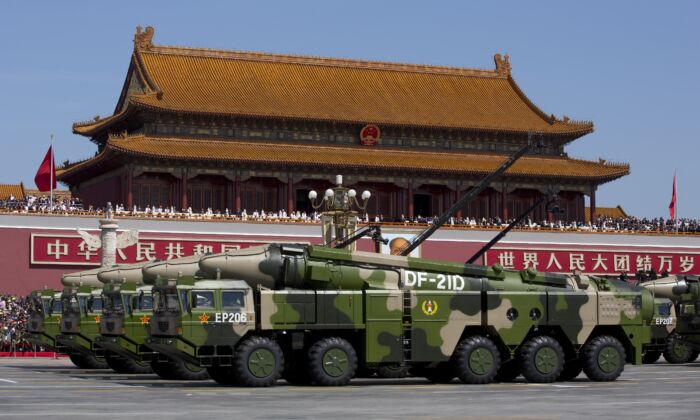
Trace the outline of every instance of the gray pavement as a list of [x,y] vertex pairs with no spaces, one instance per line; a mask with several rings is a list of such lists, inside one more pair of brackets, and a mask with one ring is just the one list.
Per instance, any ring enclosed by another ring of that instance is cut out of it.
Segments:
[[93,371],[77,369],[66,359],[5,359],[0,359],[0,418],[48,418],[52,419],[111,418],[255,419],[260,418],[346,418],[381,419],[385,418],[456,419],[573,419],[583,418],[686,419],[699,418],[700,363],[669,365],[662,361],[654,365],[628,366],[619,381],[608,383],[591,383],[583,375],[571,382],[548,384],[527,384],[520,379],[517,383],[467,386],[459,384],[436,385],[419,378],[398,380],[356,379],[348,387],[330,388],[288,386],[282,380],[277,387],[261,389],[220,387],[211,381],[193,382],[160,380],[154,375],[124,375],[105,370]]

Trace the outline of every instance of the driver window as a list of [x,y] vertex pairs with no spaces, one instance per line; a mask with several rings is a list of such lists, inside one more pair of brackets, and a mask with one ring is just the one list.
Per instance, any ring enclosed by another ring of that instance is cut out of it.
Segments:
[[193,308],[204,309],[214,309],[214,291],[194,291],[191,293],[192,297],[192,304]]
[[222,294],[222,305],[224,309],[237,308],[242,308],[244,305],[244,292],[240,291],[223,291]]

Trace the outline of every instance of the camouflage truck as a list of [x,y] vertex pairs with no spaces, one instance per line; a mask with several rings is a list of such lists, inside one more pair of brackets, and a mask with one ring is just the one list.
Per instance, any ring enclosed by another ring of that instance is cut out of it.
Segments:
[[191,366],[180,360],[173,360],[156,353],[145,344],[150,319],[153,313],[153,304],[150,284],[143,285],[142,283],[154,283],[154,273],[175,268],[179,274],[199,271],[196,262],[188,267],[188,262],[194,258],[183,258],[174,263],[167,261],[156,261],[151,263],[117,266],[98,272],[98,279],[104,283],[103,298],[105,303],[100,326],[100,335],[94,341],[112,355],[106,360],[114,362],[110,366],[115,370],[127,373],[144,373],[153,371],[164,379],[200,380],[210,378],[205,370],[196,366]]
[[678,276],[673,275],[662,278],[643,282],[638,285],[649,289],[655,297],[655,301],[660,301],[657,305],[658,311],[651,326],[652,340],[644,349],[643,363],[655,363],[663,353],[665,361],[674,364],[690,363],[698,357],[698,351],[693,349],[683,340],[679,336],[676,330],[681,310],[681,303],[678,296],[674,292],[674,288],[678,291],[685,287],[677,288],[679,281]]
[[61,294],[61,316],[59,324],[60,332],[55,339],[58,350],[69,355],[71,359],[78,367],[93,369],[104,369],[109,368],[104,359],[104,350],[94,345],[94,339],[99,333],[99,328],[102,312],[101,284],[97,279],[97,273],[100,269],[94,269],[63,275],[61,281],[64,286],[64,290]]
[[59,323],[62,311],[61,306],[60,293],[52,289],[34,290],[30,295],[30,307],[28,315],[28,323],[29,341],[33,344],[49,351],[58,352],[55,339],[59,332]]
[[387,365],[410,366],[414,375],[421,375],[435,382],[448,382],[457,377],[462,383],[487,383],[497,380],[510,380],[521,374],[529,381],[542,383],[574,378],[583,370],[592,381],[614,381],[623,371],[625,362],[641,364],[643,345],[650,342],[650,326],[654,318],[654,299],[649,291],[620,281],[581,275],[541,274],[532,269],[516,271],[494,265],[490,267],[305,245],[274,244],[202,257],[198,265],[204,272],[215,273],[217,279],[193,283],[188,290],[178,289],[176,280],[160,279],[153,288],[155,306],[147,345],[158,352],[205,367],[218,383],[251,386],[270,386],[282,376],[290,382],[323,385],[346,385],[359,369]]
[[674,303],[677,315],[675,330],[668,338],[664,358],[673,363],[686,363],[696,360],[700,351],[700,278],[696,276],[669,276],[669,277],[646,282],[642,284],[656,295],[670,298]]

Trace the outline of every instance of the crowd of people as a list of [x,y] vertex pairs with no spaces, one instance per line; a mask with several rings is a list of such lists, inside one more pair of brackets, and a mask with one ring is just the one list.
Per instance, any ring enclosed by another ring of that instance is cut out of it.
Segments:
[[[236,212],[229,209],[219,210],[210,208],[197,210],[190,207],[180,210],[174,207],[152,206],[133,206],[129,208],[117,203],[114,207],[114,214],[119,217],[219,220],[254,222],[308,223],[320,223],[320,214],[316,212],[293,211],[289,213],[285,210],[243,210]],[[538,220],[526,219],[518,224],[514,229],[523,230],[541,230],[637,233],[653,232],[668,233],[700,233],[700,219],[691,219],[687,218],[677,219],[624,217],[620,218],[605,217],[601,216],[593,222],[585,222],[558,220]],[[47,196],[34,196],[30,195],[21,200],[12,197],[0,201],[0,212],[6,212],[30,214],[55,214],[102,215],[104,208],[84,207],[82,202],[76,198],[55,198],[52,206]],[[498,229],[508,225],[513,220],[497,218],[451,217],[448,225],[463,228],[490,229]],[[375,215],[361,214],[361,221],[388,224],[394,223],[409,226],[425,226],[434,222],[437,216],[427,217],[419,215],[410,219],[402,215],[397,218],[387,218],[380,214]]]
[[11,195],[5,199],[0,200],[0,210],[25,213],[42,213],[46,212],[73,213],[84,211],[82,201],[78,198],[65,198],[55,197],[52,202],[50,196],[46,195],[34,196],[36,195],[27,195],[24,199],[19,199]]
[[0,352],[27,352],[36,350],[34,346],[27,340],[27,321],[30,304],[29,298],[9,295],[0,294]]

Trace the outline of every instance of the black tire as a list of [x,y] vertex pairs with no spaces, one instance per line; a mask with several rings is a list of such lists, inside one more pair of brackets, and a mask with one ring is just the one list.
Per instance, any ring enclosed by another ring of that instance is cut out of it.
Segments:
[[645,351],[643,354],[642,359],[642,363],[645,364],[652,364],[656,362],[661,356],[662,352],[658,351]]
[[626,357],[625,350],[619,340],[611,336],[598,336],[589,341],[582,349],[582,355],[583,369],[587,377],[594,381],[613,381],[617,379],[624,369]]
[[224,367],[219,366],[207,367],[206,370],[210,378],[220,385],[229,386],[237,385],[235,374],[232,368],[228,366]]
[[68,356],[72,362],[79,368],[84,369],[110,369],[106,362],[100,361],[93,356],[86,355],[80,354],[72,354]]
[[409,375],[409,370],[408,366],[401,364],[397,363],[395,364],[386,364],[380,365],[377,369],[377,375],[382,378],[388,378],[393,379],[404,378]]
[[347,340],[337,337],[328,337],[319,340],[311,346],[308,353],[307,364],[307,370],[312,384],[323,386],[340,386],[347,385],[354,376],[357,368],[357,356],[353,347]]
[[266,337],[252,336],[244,341],[238,346],[232,367],[236,380],[240,385],[252,387],[266,387],[274,385],[281,376],[284,366],[284,357],[281,349],[275,341]]
[[494,380],[498,382],[513,382],[521,373],[519,363],[517,359],[512,359],[502,363],[498,371]]
[[151,367],[156,374],[163,379],[170,380],[205,380],[210,379],[209,375],[206,369],[200,367],[194,366],[179,360],[170,359],[167,361],[159,361],[151,363]]
[[170,363],[162,361],[151,361],[151,367],[154,373],[162,379],[168,380],[172,380],[176,379],[174,373],[170,367]]
[[441,384],[446,384],[452,382],[456,375],[454,367],[451,363],[445,363],[443,362],[432,368],[426,368],[423,372],[424,377],[431,382]]
[[468,384],[485,384],[493,382],[500,367],[500,353],[497,347],[492,340],[482,336],[475,336],[464,339],[460,342],[454,352],[453,357],[458,379],[463,383]]
[[697,353],[695,353],[695,357],[692,357],[694,352],[687,344],[683,342],[680,336],[676,333],[672,333],[667,337],[666,346],[663,355],[666,361],[672,364],[680,364],[687,363],[697,358]]
[[539,383],[550,383],[556,381],[563,369],[565,357],[563,349],[556,339],[548,336],[536,336],[524,343],[521,348],[519,361],[522,374],[528,382]]
[[566,361],[564,364],[564,368],[557,379],[557,381],[570,381],[576,378],[580,375],[583,370],[583,362],[578,358],[577,358]]
[[109,352],[106,352],[105,357],[105,361],[108,366],[117,373],[136,374],[145,374],[152,373],[153,371],[150,365],[146,363],[140,363],[131,359],[121,357]]
[[693,362],[697,359],[700,354],[700,352],[696,350],[692,350],[691,353],[689,360],[689,362]]

